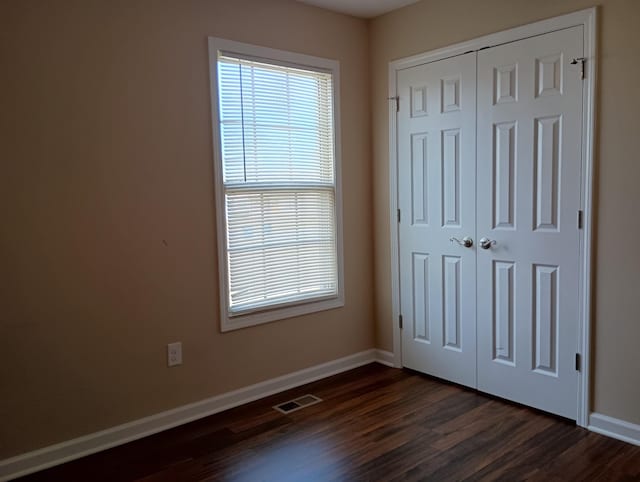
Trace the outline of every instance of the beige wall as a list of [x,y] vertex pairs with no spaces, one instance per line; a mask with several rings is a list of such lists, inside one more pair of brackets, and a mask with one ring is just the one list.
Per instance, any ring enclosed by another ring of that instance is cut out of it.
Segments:
[[[0,333],[5,363],[0,364],[0,459],[111,426],[372,347],[375,333],[378,347],[391,350],[387,151],[387,69],[388,61],[591,5],[587,0],[426,0],[368,23],[285,0],[77,0],[39,1],[4,0],[0,5]],[[338,59],[342,70],[342,101],[346,308],[228,333],[219,333],[206,38],[211,35]],[[640,96],[637,90],[640,4],[637,0],[604,0],[601,15],[597,226],[594,399],[595,410],[640,424],[640,352],[636,346],[640,337],[640,299],[635,278],[640,259],[634,236],[640,236],[639,205],[640,137],[635,133]],[[184,366],[166,369],[165,343],[178,340],[184,343]]]
[[[0,365],[0,458],[58,442],[373,347],[373,290],[367,22],[285,0],[37,0],[3,0],[0,6],[0,337],[3,361]],[[346,303],[344,308],[223,334],[219,330],[216,245],[214,234],[211,131],[206,37],[211,35],[340,60],[342,104]],[[184,366],[166,368],[166,343],[183,341]]]
[[[640,66],[638,54],[640,47],[640,3],[636,0],[601,0],[600,16],[600,49],[598,137],[596,187],[597,191],[595,276],[594,349],[594,410],[635,423],[640,423],[640,316],[640,302],[638,276],[640,269],[640,252],[637,241],[640,236],[640,187],[640,136],[637,131],[640,112]],[[375,299],[377,346],[383,349],[392,349],[392,331],[390,289],[390,251],[388,218],[388,135],[387,70],[389,61],[531,22],[592,6],[592,0],[424,0],[419,3],[378,18],[371,23],[371,45],[374,181],[374,253],[376,280]]]

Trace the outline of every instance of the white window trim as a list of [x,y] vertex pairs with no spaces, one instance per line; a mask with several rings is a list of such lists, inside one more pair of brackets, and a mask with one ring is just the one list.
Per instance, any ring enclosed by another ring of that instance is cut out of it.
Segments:
[[[340,88],[340,74],[338,61],[217,38],[209,36],[210,93],[213,137],[214,185],[218,255],[220,323],[221,331],[225,332],[269,322],[336,308],[344,306],[344,296],[342,204],[341,169]],[[333,75],[334,150],[336,239],[338,286],[337,296],[306,301],[304,300],[278,307],[277,305],[245,314],[231,316],[228,309],[228,268],[226,244],[226,211],[225,206],[219,117],[217,63],[219,52],[232,56],[236,55],[279,65],[325,71]]]

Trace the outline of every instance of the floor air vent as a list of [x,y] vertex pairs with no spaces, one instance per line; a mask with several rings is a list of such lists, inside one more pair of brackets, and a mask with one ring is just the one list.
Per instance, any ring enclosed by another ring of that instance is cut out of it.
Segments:
[[275,409],[281,412],[281,413],[288,414],[311,405],[313,405],[322,401],[323,400],[313,395],[308,394],[301,397],[283,403],[273,407]]

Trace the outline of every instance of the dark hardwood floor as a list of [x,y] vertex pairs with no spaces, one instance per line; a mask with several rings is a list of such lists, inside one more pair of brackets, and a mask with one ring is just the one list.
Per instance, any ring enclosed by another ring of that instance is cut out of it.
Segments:
[[[26,477],[23,481],[184,481],[207,480],[234,481],[295,481],[464,480],[625,481],[640,480],[640,448],[581,429],[568,421],[496,399],[415,373],[371,364],[152,436]],[[322,402],[287,415],[275,411],[272,406],[308,393],[321,397]]]

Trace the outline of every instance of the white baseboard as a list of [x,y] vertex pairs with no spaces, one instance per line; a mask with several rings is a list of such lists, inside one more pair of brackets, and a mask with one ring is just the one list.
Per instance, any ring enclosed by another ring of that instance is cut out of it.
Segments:
[[138,439],[271,395],[376,361],[387,366],[393,366],[393,354],[382,350],[371,349],[246,387],[120,425],[0,461],[0,482],[5,481],[25,475]]
[[640,446],[640,425],[635,424],[595,412],[590,414],[588,429],[594,432]]
[[395,367],[395,357],[393,353],[385,350],[377,349],[375,351],[375,358],[378,363],[391,367]]

